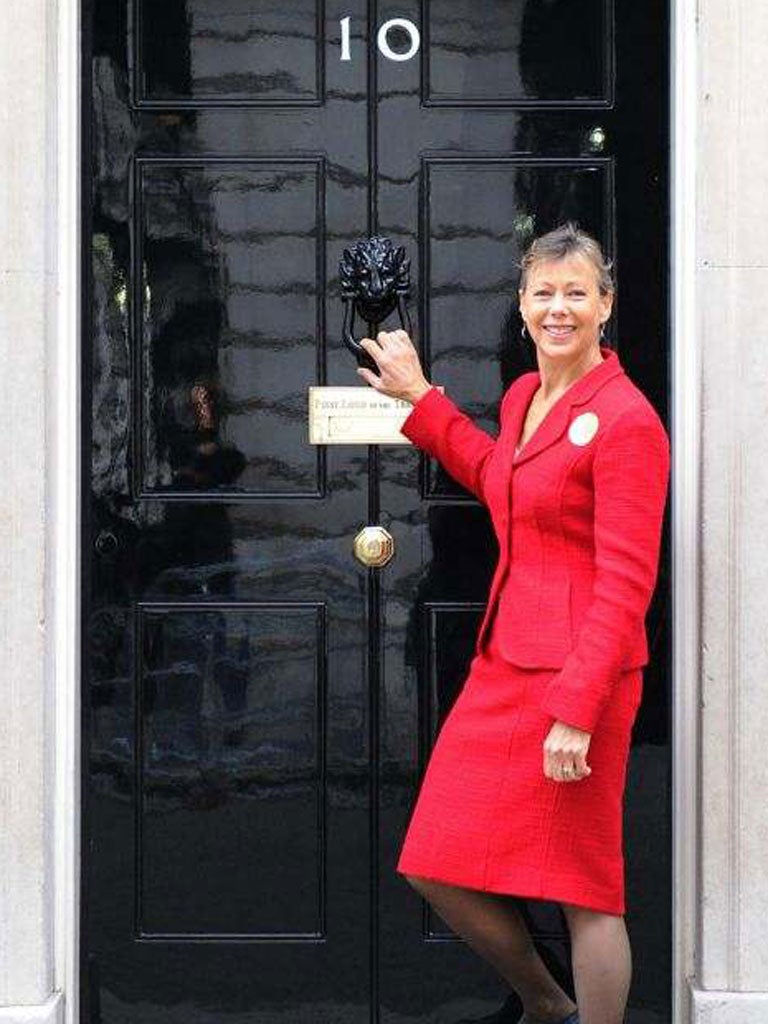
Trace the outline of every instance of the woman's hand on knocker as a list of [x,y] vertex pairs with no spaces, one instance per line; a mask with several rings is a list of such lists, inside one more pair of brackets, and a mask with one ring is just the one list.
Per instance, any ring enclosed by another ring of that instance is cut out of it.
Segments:
[[418,354],[407,332],[400,329],[390,332],[379,332],[376,339],[362,338],[359,343],[375,361],[380,371],[380,376],[365,368],[358,368],[357,373],[376,390],[391,397],[402,399],[414,403],[432,387],[424,376]]
[[592,769],[586,764],[586,756],[591,740],[591,733],[558,720],[554,722],[545,740],[543,747],[543,768],[545,776],[559,782],[577,781],[591,774]]

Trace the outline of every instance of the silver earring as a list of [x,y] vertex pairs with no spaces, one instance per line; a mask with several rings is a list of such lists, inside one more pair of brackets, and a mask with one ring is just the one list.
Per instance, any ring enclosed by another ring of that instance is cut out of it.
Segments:
[[600,340],[604,342],[606,338],[604,324],[601,324],[600,331]]
[[521,334],[521,339],[526,340],[528,336],[527,334],[526,327],[525,323],[523,323],[520,334]]

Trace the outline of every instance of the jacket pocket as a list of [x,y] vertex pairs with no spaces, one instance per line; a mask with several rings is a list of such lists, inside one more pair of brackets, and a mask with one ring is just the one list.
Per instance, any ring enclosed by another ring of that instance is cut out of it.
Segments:
[[567,575],[544,576],[529,567],[512,566],[500,594],[495,627],[500,652],[505,660],[522,667],[537,668],[560,668],[573,646],[573,629],[571,609],[571,581]]

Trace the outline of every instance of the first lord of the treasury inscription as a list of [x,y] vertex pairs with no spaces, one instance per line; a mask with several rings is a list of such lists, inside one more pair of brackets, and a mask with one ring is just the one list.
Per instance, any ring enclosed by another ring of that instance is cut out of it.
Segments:
[[399,430],[412,408],[411,403],[382,394],[371,388],[356,386],[309,386],[309,440],[311,444],[412,444],[409,440]]

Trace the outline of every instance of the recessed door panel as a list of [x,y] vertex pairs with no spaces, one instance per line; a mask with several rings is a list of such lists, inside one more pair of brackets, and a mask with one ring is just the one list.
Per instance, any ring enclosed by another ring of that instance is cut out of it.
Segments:
[[317,383],[323,356],[323,321],[325,262],[324,160],[319,159],[284,162],[263,160],[137,161],[135,197],[138,225],[135,275],[144,285],[136,291],[136,329],[142,340],[139,382],[141,492],[147,496],[158,491],[300,496],[320,493],[318,452],[306,445],[306,387],[297,382]]
[[142,605],[139,612],[141,662],[138,683],[139,724],[138,933],[143,937],[189,939],[202,937],[323,938],[325,931],[325,868],[327,785],[324,768],[326,705],[324,650],[326,637],[324,605],[270,603],[252,606],[244,602],[233,605]]
[[611,26],[612,10],[611,0],[537,0],[511,4],[502,0],[489,0],[481,6],[469,0],[426,0],[425,5],[428,71],[426,93],[431,104],[554,104],[563,105],[608,103],[613,88],[612,63],[614,38]]
[[293,0],[289,7],[271,0],[163,0],[162,4],[148,0],[134,0],[134,44],[137,55],[136,96],[143,105],[188,103],[197,106],[232,104],[268,105],[274,103],[312,104],[321,101],[323,74],[323,0]]

